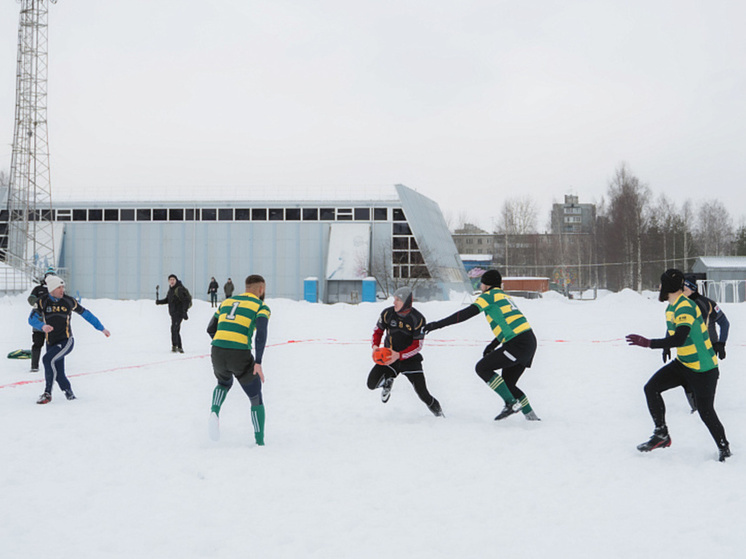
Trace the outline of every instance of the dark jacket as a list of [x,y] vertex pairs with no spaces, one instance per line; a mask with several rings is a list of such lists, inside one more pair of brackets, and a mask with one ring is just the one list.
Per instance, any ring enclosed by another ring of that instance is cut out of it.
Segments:
[[229,298],[233,295],[234,289],[234,285],[232,281],[228,281],[224,286],[225,298]]
[[217,281],[213,280],[209,284],[207,293],[209,294],[213,293],[217,294],[219,287],[219,285]]
[[156,300],[157,305],[168,304],[169,314],[174,318],[179,318],[183,319],[187,317],[187,311],[189,307],[189,302],[185,287],[182,284],[180,280],[177,280],[172,288],[170,286],[165,298]]

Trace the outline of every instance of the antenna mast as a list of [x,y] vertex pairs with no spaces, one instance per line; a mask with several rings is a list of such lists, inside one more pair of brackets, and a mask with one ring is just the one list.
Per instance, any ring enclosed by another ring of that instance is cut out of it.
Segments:
[[39,277],[48,266],[56,266],[53,227],[47,118],[48,36],[48,2],[56,4],[56,0],[17,0],[21,5],[19,25],[16,89],[15,123],[10,173],[7,263],[31,276]]

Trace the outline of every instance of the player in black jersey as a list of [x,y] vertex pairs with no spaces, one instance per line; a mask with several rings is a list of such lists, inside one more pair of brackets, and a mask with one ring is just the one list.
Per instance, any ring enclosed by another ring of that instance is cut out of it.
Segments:
[[[32,332],[31,365],[30,372],[38,372],[39,368],[39,362],[41,354],[41,350],[44,344],[45,338],[44,332],[33,327]],[[46,278],[55,273],[54,268],[49,267],[39,285],[35,286],[27,299],[29,303],[35,309],[31,312],[36,313],[36,304],[40,297],[47,293],[47,287],[45,283]]]
[[37,312],[30,315],[29,325],[46,333],[47,349],[43,359],[46,383],[44,392],[37,401],[38,404],[46,404],[52,400],[51,393],[55,379],[68,400],[72,400],[76,398],[71,388],[70,383],[65,374],[65,364],[64,359],[72,350],[74,346],[74,341],[70,324],[72,312],[76,312],[108,338],[110,333],[91,312],[85,309],[70,296],[65,295],[65,285],[63,280],[55,275],[51,275],[46,278],[48,293],[39,298],[36,304]]
[[[730,324],[725,314],[716,302],[699,293],[695,275],[686,275],[684,282],[684,295],[696,303],[702,313],[702,317],[708,329],[708,332],[713,349],[720,361],[724,360],[726,356],[725,346],[728,338]],[[686,396],[691,408],[691,413],[697,412],[697,406],[693,393],[688,389],[686,389]],[[664,362],[670,359],[670,350],[663,349],[663,356]]]
[[422,365],[423,358],[420,352],[423,345],[424,335],[423,328],[426,323],[424,316],[412,306],[413,296],[410,287],[402,287],[394,293],[394,305],[383,310],[373,332],[372,344],[373,352],[382,345],[392,350],[392,355],[385,365],[377,364],[371,369],[366,383],[370,390],[382,388],[381,398],[384,403],[388,401],[394,379],[401,373],[409,380],[419,398],[435,416],[444,416],[440,404],[428,391]]

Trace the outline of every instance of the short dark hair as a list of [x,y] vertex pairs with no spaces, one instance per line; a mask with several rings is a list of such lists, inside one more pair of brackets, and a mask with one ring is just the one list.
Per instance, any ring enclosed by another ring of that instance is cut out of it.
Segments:
[[248,287],[255,284],[266,283],[264,278],[260,275],[252,274],[247,277],[245,281],[245,285]]

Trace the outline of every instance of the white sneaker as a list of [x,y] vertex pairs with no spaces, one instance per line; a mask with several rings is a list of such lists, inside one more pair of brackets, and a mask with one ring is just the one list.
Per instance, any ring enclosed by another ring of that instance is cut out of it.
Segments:
[[384,404],[389,400],[391,391],[393,384],[394,378],[387,378],[383,384],[381,395],[381,399]]
[[220,437],[219,422],[219,417],[215,412],[211,412],[208,422],[208,431],[210,439],[214,441],[219,441]]

